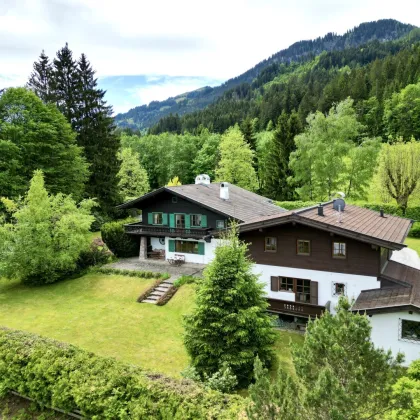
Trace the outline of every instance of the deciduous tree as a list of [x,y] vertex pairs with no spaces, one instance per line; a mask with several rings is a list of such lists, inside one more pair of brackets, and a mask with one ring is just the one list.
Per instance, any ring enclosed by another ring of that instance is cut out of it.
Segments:
[[258,185],[256,174],[253,165],[254,153],[246,142],[238,126],[237,125],[227,130],[223,136],[219,147],[220,155],[219,165],[216,171],[217,180],[229,182],[243,188],[253,191],[257,189]]
[[118,176],[120,180],[119,183],[120,193],[125,201],[139,197],[147,193],[150,189],[147,173],[140,163],[139,156],[137,153],[133,152],[131,148],[125,148],[118,154],[121,161],[120,172],[119,170]]
[[41,171],[35,171],[23,203],[19,204],[6,199],[2,200],[6,208],[11,214],[11,223],[3,222],[0,226],[0,275],[11,279],[16,278],[27,284],[41,284],[52,283],[75,270],[77,261],[82,252],[89,248],[90,240],[89,229],[94,219],[90,212],[95,203],[91,200],[83,201],[77,206],[70,196],[62,194],[49,195],[44,185],[44,178]]

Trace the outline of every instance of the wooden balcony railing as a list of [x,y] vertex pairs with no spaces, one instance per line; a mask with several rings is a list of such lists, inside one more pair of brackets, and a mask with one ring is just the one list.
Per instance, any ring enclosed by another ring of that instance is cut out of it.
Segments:
[[268,310],[272,312],[279,313],[297,315],[295,316],[312,317],[319,316],[325,311],[325,307],[316,305],[296,302],[288,301],[273,299],[269,298],[267,300],[270,306],[269,306]]
[[166,236],[175,237],[196,238],[200,239],[209,234],[210,228],[206,229],[199,228],[183,229],[177,228],[173,228],[166,226],[158,226],[146,225],[139,223],[134,223],[125,225],[125,230],[127,234],[143,235],[148,236]]

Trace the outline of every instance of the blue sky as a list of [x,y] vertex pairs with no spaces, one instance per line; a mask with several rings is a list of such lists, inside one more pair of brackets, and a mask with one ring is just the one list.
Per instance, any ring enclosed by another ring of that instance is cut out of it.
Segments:
[[77,57],[84,52],[95,68],[101,85],[108,90],[107,98],[117,111],[125,111],[132,107],[179,94],[206,85],[213,85],[242,73],[263,59],[299,40],[316,38],[330,32],[342,33],[363,22],[386,18],[391,18],[420,26],[420,0],[401,0],[397,2],[378,0],[302,0],[295,2],[288,0],[176,0],[156,0],[152,1],[132,0],[0,0],[0,87],[23,85],[31,71],[32,64],[43,49],[51,58],[67,41]]

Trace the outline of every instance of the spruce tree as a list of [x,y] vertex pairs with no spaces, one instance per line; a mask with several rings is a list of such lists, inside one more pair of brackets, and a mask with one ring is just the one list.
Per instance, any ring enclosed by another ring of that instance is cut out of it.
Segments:
[[66,43],[64,47],[57,52],[56,57],[53,62],[53,71],[50,86],[52,91],[58,108],[72,126],[74,129],[76,126],[76,117],[78,104],[79,77],[77,70],[77,63],[73,58],[73,54]]
[[202,377],[211,376],[227,364],[236,376],[240,387],[244,387],[249,384],[253,377],[253,366],[255,357],[258,356],[264,366],[269,365],[273,358],[272,347],[274,340],[274,331],[271,324],[271,320],[266,311],[268,305],[265,299],[262,284],[258,282],[258,276],[252,273],[252,263],[247,254],[248,246],[239,239],[234,225],[224,240],[216,249],[214,260],[208,265],[203,279],[199,284],[196,303],[196,308],[193,313],[185,318],[185,345],[190,356],[192,365]]
[[294,137],[301,132],[301,126],[298,114],[294,110],[290,116],[283,111],[278,120],[276,128],[272,140],[268,146],[269,148],[267,159],[265,182],[265,195],[276,200],[293,200],[295,197],[293,187],[288,183],[288,179],[292,174],[289,168],[290,153],[295,149]]
[[52,81],[52,73],[53,69],[48,57],[42,49],[38,62],[34,62],[33,67],[33,71],[30,76],[27,86],[32,91],[45,103],[54,102],[54,96],[51,85]]
[[78,134],[77,138],[79,146],[84,148],[86,158],[90,166],[91,175],[86,187],[87,196],[97,198],[101,211],[108,214],[113,212],[114,206],[120,202],[118,180],[117,176],[120,166],[117,154],[120,147],[120,137],[115,134],[111,107],[107,105],[104,99],[105,91],[98,88],[95,73],[85,55],[83,53],[78,63],[77,74],[77,82],[78,105],[75,115],[74,125]]

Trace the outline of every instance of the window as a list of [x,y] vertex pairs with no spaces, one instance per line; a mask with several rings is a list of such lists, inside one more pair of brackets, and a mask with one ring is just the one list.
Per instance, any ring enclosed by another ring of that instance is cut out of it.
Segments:
[[225,221],[223,220],[217,220],[216,223],[216,228],[219,229],[224,229],[225,227]]
[[288,291],[293,292],[294,288],[294,280],[293,278],[281,277],[280,280],[280,290],[283,291]]
[[276,252],[277,250],[277,238],[273,237],[266,237],[265,240],[265,252]]
[[190,215],[191,227],[201,227],[201,215],[197,214]]
[[297,254],[300,255],[310,255],[310,241],[308,240],[298,240],[297,243]]
[[332,253],[333,258],[346,258],[346,243],[342,242],[333,242],[333,248]]
[[298,279],[296,279],[296,286],[295,290],[296,296],[296,302],[309,303],[310,303],[311,297],[311,284],[310,280]]
[[177,203],[178,202],[178,198],[174,196],[172,198],[172,203]]
[[401,319],[400,320],[400,339],[404,341],[408,341],[418,343],[420,343],[420,322],[416,321]]
[[162,225],[163,223],[163,214],[161,213],[153,213],[153,224],[156,225]]
[[[271,291],[282,291],[293,292],[296,294],[295,301],[303,303],[311,303],[311,285],[311,281],[306,279],[299,279],[284,277],[274,277],[274,275],[271,279]],[[312,282],[313,283],[317,282]]]
[[344,296],[346,293],[346,287],[345,283],[332,282],[332,295],[335,296]]
[[185,227],[185,215],[183,214],[176,214],[175,217],[176,228],[184,229]]
[[175,240],[175,252],[186,253],[195,254],[199,254],[199,247],[198,242],[190,241],[181,241],[177,240],[176,242]]

